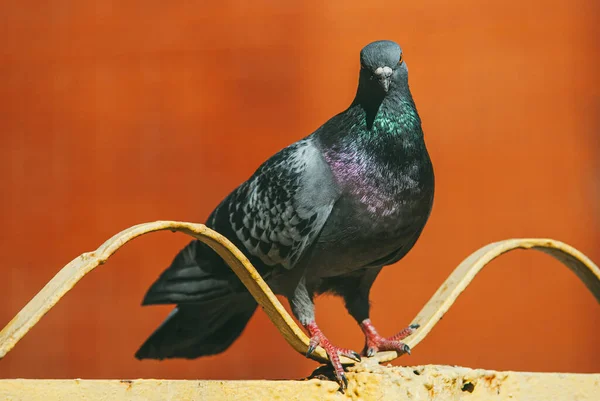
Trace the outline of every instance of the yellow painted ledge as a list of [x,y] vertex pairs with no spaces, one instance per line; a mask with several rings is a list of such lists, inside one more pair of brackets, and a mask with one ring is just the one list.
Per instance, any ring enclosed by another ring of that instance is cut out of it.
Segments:
[[348,372],[349,387],[345,394],[340,393],[335,382],[314,379],[302,381],[273,381],[263,380],[241,381],[153,380],[54,380],[8,379],[0,380],[0,400],[6,401],[103,400],[142,400],[155,401],[176,400],[180,401],[195,400],[210,401],[233,400],[239,401],[272,400],[300,401],[313,400],[448,400],[493,401],[508,400],[531,401],[596,401],[600,400],[600,374],[531,373],[515,372],[501,372],[445,366],[386,367],[375,364],[352,367]]

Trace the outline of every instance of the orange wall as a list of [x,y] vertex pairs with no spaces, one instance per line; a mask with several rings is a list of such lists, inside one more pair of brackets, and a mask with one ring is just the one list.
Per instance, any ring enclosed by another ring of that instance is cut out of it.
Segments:
[[[566,241],[600,263],[599,154],[599,6],[597,0],[476,1],[314,2],[176,2],[138,1],[90,2],[59,0],[50,2],[4,1],[0,3],[0,141],[1,223],[0,324],[5,324],[64,264],[132,224],[159,219],[203,221],[215,205],[273,152],[309,133],[349,104],[356,90],[359,49],[371,40],[387,38],[401,42],[410,71],[410,83],[421,114],[437,177],[436,201],[431,219],[415,249],[398,265],[385,269],[373,289],[373,320],[387,336],[406,325],[451,271],[468,254],[484,244],[509,237],[542,236]],[[147,288],[188,239],[180,234],[162,233],[136,240],[75,287],[0,364],[0,377],[61,378],[295,378],[307,375],[316,365],[293,352],[259,310],[242,337],[226,354],[194,361],[139,362],[132,357],[137,348],[170,308],[138,306]],[[544,254],[519,252],[500,259],[479,277],[434,331],[402,364],[453,364],[494,369],[588,372],[600,372],[600,306],[573,274]],[[362,349],[362,335],[336,298],[319,299],[316,317],[327,335],[339,345]]]

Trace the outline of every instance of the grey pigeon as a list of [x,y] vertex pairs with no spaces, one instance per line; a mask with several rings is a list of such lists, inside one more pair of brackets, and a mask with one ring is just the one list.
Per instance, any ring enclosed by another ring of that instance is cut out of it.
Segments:
[[[310,135],[283,149],[262,164],[253,175],[225,198],[210,215],[206,225],[227,237],[246,254],[273,290],[289,299],[293,313],[312,337],[308,357],[318,344],[326,350],[342,391],[348,384],[338,355],[361,360],[356,352],[332,345],[315,323],[314,295],[328,292],[343,297],[348,311],[362,328],[366,338],[364,354],[371,356],[377,351],[390,350],[406,353],[411,351],[401,340],[419,326],[410,326],[389,339],[378,335],[369,318],[369,291],[382,267],[399,261],[416,243],[429,217],[434,197],[434,172],[424,141],[420,120],[408,84],[408,70],[399,45],[391,41],[376,41],[364,47],[360,54],[360,72],[357,93],[349,108],[332,118]],[[241,333],[257,307],[257,303],[226,264],[207,246],[198,241],[193,241],[179,253],[146,294],[143,304],[177,304],[170,315],[135,354],[138,359],[191,358],[220,353],[229,347]]]

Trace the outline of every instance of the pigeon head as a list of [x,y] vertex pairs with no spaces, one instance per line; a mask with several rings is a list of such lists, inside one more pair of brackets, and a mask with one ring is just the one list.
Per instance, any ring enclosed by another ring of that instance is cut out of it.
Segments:
[[402,49],[397,43],[387,40],[382,40],[371,43],[364,47],[360,54],[361,70],[360,85],[365,86],[372,90],[385,93],[389,92],[394,86],[407,80],[407,69],[402,57]]

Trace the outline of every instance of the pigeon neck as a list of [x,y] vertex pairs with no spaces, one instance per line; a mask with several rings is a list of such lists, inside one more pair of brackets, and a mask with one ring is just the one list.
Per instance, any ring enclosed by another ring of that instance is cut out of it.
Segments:
[[420,120],[411,94],[406,81],[398,81],[393,84],[388,93],[383,92],[380,88],[373,85],[359,83],[359,87],[355,98],[350,108],[359,110],[364,115],[367,129],[369,131],[379,127],[392,134],[404,131],[409,127],[404,125],[411,125],[420,126]]

